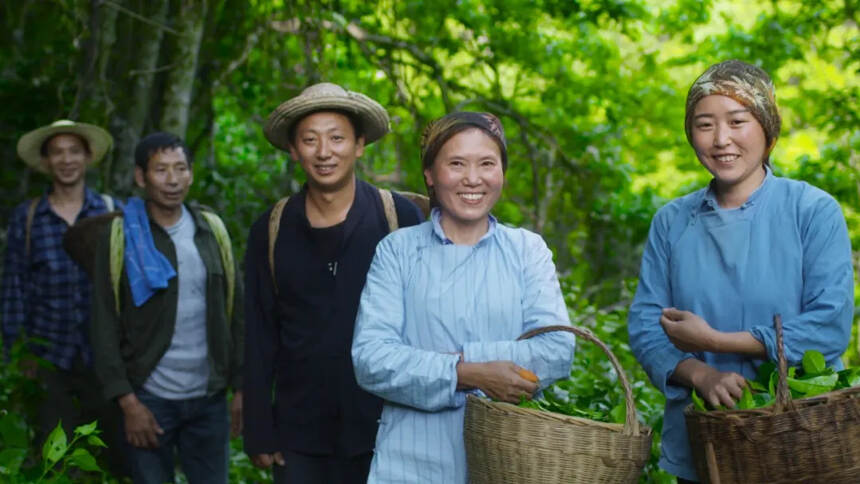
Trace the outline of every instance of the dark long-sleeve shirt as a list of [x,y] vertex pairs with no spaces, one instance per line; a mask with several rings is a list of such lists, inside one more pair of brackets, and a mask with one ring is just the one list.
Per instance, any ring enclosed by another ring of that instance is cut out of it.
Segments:
[[[83,269],[70,258],[63,248],[63,238],[69,226],[65,220],[52,211],[46,194],[37,203],[30,230],[30,248],[28,256],[26,248],[26,220],[30,201],[23,202],[15,208],[9,224],[7,245],[0,288],[0,317],[2,321],[4,346],[8,349],[24,333],[29,337],[44,340],[46,344],[32,344],[30,350],[61,368],[70,369],[75,359],[79,357],[87,364],[92,360],[88,336],[90,309],[90,281]],[[95,192],[85,187],[85,197],[78,219],[105,213],[107,209],[104,200]]]
[[[126,271],[123,270],[119,288],[121,314],[116,314],[115,297],[110,278],[110,222],[101,226],[95,253],[91,335],[97,375],[103,385],[102,392],[106,398],[114,398],[131,392],[141,387],[168,349],[174,333],[179,300],[178,277],[171,278],[166,288],[159,290],[139,308],[134,305]],[[236,281],[232,319],[228,320],[226,306],[226,277],[216,237],[198,208],[190,204],[189,208],[196,227],[194,242],[206,269],[206,328],[208,357],[210,364],[207,392],[211,394],[226,388],[241,389],[241,371],[244,329],[242,308],[243,292],[241,281]],[[155,246],[168,260],[174,268],[178,267],[176,249],[169,235],[161,226],[150,220],[150,226]]]
[[[372,450],[382,401],[359,388],[355,380],[350,354],[355,319],[361,292],[377,244],[389,231],[378,190],[371,185],[358,180],[354,202],[341,229],[331,232],[342,237],[333,254],[330,244],[319,244],[320,233],[311,227],[305,215],[305,190],[293,196],[285,206],[275,247],[275,270],[278,288],[277,295],[272,282],[268,257],[268,230],[270,210],[263,214],[251,227],[246,255],[246,353],[244,387],[244,443],[246,452],[251,455],[286,450],[317,454],[352,456]],[[417,207],[404,198],[394,194],[399,226],[418,224],[423,218]]]

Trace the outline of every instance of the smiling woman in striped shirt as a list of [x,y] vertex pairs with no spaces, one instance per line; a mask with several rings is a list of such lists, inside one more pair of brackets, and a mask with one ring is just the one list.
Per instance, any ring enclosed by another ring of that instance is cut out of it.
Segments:
[[[507,163],[505,138],[499,119],[486,113],[456,112],[429,124],[422,139],[422,161],[429,194],[434,205],[429,222],[394,232],[379,243],[362,295],[353,343],[352,354],[358,382],[363,388],[385,399],[370,476],[369,483],[466,483],[467,473],[463,434],[465,393],[479,391],[495,399],[515,403],[568,374],[573,356],[573,340],[569,334],[549,333],[524,341],[515,341],[520,334],[537,327],[570,323],[549,249],[538,234],[502,225],[489,213],[501,195]],[[519,376],[519,368],[531,369],[540,378],[537,384]]]

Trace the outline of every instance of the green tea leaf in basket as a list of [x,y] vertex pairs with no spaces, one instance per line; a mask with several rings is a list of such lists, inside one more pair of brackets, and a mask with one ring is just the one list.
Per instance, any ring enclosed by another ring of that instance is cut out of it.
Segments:
[[752,390],[756,392],[766,392],[769,390],[766,386],[755,380],[747,380],[747,384],[751,390]]
[[768,385],[768,393],[772,396],[776,396],[776,389],[778,382],[779,377],[778,373],[775,371],[770,374]]
[[802,360],[802,367],[806,375],[817,375],[823,373],[826,367],[826,360],[821,352],[814,350],[808,350],[804,352]]
[[827,374],[807,379],[799,379],[788,377],[788,385],[790,389],[809,397],[829,392],[833,390],[838,380],[838,374]]
[[771,394],[767,393],[756,393],[752,395],[754,403],[754,408],[761,408],[766,407],[770,405],[774,402],[774,398]]
[[610,418],[612,423],[616,423],[623,424],[626,418],[626,406],[623,401],[611,409],[610,414]]
[[860,385],[860,367],[855,367],[853,368],[849,368],[838,372],[838,382],[836,387],[837,389],[848,388]]
[[540,410],[541,408],[540,404],[536,400],[532,399],[527,399],[525,395],[521,395],[520,400],[517,407],[526,408],[531,408],[536,410]]
[[757,375],[755,381],[765,387],[769,384],[772,374],[776,372],[776,365],[770,361],[766,361],[759,366],[757,370]]
[[748,409],[755,408],[755,403],[751,392],[749,386],[744,386],[742,396],[738,401],[735,408],[740,409]]
[[702,398],[697,394],[694,388],[691,393],[692,400],[694,404],[694,409],[705,412],[707,409]]

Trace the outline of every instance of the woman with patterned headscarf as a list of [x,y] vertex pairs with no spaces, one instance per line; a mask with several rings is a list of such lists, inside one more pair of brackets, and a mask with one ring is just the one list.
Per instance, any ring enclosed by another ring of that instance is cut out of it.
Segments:
[[[549,333],[523,341],[515,341],[522,333],[537,327],[570,323],[549,250],[538,234],[501,225],[490,213],[501,194],[507,162],[506,140],[498,118],[486,113],[456,112],[436,120],[425,130],[421,148],[424,177],[433,206],[430,222],[396,231],[380,242],[367,277],[356,322],[352,353],[357,381],[365,389],[385,399],[369,479],[369,483],[464,483],[468,480],[462,428],[466,393],[479,390],[495,399],[515,403],[568,374],[573,356],[573,341],[569,334]],[[540,381],[534,382],[520,375],[522,367],[534,372]]]
[[799,363],[805,350],[822,351],[829,364],[841,369],[840,357],[849,341],[853,316],[853,274],[850,242],[840,206],[829,194],[806,183],[774,176],[768,158],[778,137],[781,123],[771,79],[761,68],[732,59],[709,67],[692,85],[687,96],[685,125],[687,137],[703,167],[714,177],[707,187],[675,200],[659,210],[653,219],[642,260],[638,289],[629,313],[628,327],[632,349],[654,383],[666,396],[660,466],[683,480],[697,480],[682,409],[690,403],[692,388],[711,406],[724,405],[731,408],[741,396],[746,378],[754,378],[756,367],[766,360],[777,361],[776,335],[771,323],[775,313],[782,315],[785,352],[790,366]]

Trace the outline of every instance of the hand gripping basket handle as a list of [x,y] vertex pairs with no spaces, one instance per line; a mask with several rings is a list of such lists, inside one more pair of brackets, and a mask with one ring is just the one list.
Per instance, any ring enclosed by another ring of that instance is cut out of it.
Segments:
[[617,359],[608,346],[595,336],[590,330],[574,326],[552,325],[531,330],[520,336],[517,340],[524,340],[545,333],[557,331],[563,331],[570,332],[578,337],[594,343],[606,354],[615,370],[622,385],[624,391],[626,404],[626,416],[622,434],[626,436],[639,436],[640,434],[632,390],[626,375],[623,369]]

